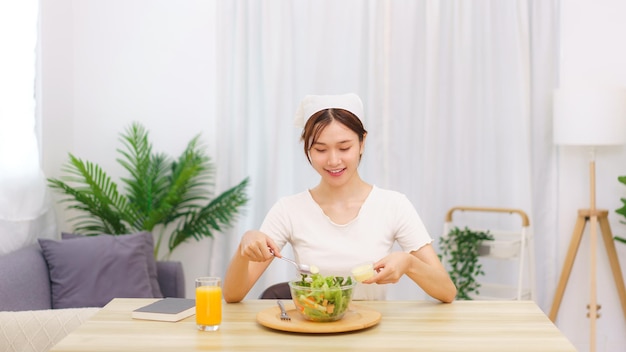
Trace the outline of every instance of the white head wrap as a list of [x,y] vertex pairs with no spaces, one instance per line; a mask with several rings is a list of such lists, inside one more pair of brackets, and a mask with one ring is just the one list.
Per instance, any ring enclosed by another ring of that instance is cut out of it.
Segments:
[[303,128],[307,120],[313,115],[322,110],[330,108],[339,108],[349,111],[362,120],[364,115],[362,102],[358,95],[351,93],[338,95],[307,95],[301,102],[295,114],[294,124],[296,127]]

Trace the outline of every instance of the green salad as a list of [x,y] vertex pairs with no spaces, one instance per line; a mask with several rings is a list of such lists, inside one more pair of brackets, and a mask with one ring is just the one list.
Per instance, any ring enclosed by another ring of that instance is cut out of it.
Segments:
[[349,276],[345,278],[340,276],[324,276],[320,274],[301,274],[301,279],[290,283],[292,296],[294,303],[299,311],[308,319],[314,321],[332,321],[340,319],[344,314],[347,309],[352,297],[352,292],[355,284]]

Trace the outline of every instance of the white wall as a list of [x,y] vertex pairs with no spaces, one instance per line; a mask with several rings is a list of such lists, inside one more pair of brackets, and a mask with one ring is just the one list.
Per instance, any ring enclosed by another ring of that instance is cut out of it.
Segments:
[[[130,0],[90,1],[55,0],[42,2],[43,98],[43,170],[50,177],[60,176],[60,167],[67,159],[67,151],[98,163],[115,178],[122,172],[116,162],[115,146],[110,143],[117,139],[120,128],[135,120],[141,121],[149,130],[156,147],[176,155],[193,135],[200,132],[212,148],[215,119],[212,80],[213,73],[207,71],[214,59],[212,38],[202,33],[212,33],[210,1],[152,1]],[[626,49],[620,44],[626,25],[619,16],[626,12],[626,4],[619,0],[563,0],[561,82],[588,80],[612,81],[626,85]],[[560,251],[554,260],[562,264],[579,208],[588,208],[588,159],[585,151],[575,148],[560,148],[559,169],[559,234]],[[585,235],[559,314],[557,325],[580,350],[588,350],[589,330],[586,307],[588,296],[588,235]],[[626,351],[626,320],[622,315],[608,264],[600,244],[598,291],[602,317],[597,321],[601,351]],[[597,205],[610,211],[610,222],[615,233],[626,234],[626,226],[620,223],[613,210],[620,206],[619,197],[626,197],[626,187],[616,181],[617,175],[626,175],[626,149],[615,147],[597,150]],[[201,243],[192,243],[177,250],[173,259],[183,261],[187,277],[187,292],[192,292],[192,278],[210,273],[209,257],[211,241],[206,240]],[[67,214],[59,207],[60,230],[68,231]],[[626,271],[626,245],[618,245],[622,269]],[[115,12],[121,5],[128,10]]]
[[[210,37],[201,34],[211,32],[211,1],[144,1],[140,0],[84,1],[59,0],[42,2],[42,62],[43,168],[48,178],[61,176],[61,165],[68,161],[68,151],[83,159],[97,163],[115,180],[125,173],[116,160],[119,133],[133,121],[140,121],[149,131],[155,150],[177,156],[184,148],[189,140],[199,133],[209,146],[209,155],[214,155],[213,137],[215,116],[212,90],[213,44]],[[209,274],[210,238],[198,243],[184,244],[175,251],[171,260],[183,260],[187,281],[187,294],[193,294],[193,278]],[[65,220],[71,216],[58,204],[59,231],[71,231]]]
[[[561,37],[560,86],[584,83],[626,85],[626,48],[622,43],[626,28],[623,16],[626,11],[626,3],[618,0],[569,0],[561,2]],[[589,151],[582,147],[559,147],[559,235],[560,251],[558,257],[559,268],[561,268],[574,228],[578,209],[589,208],[590,197],[589,172]],[[590,297],[589,242],[589,224],[585,232],[562,303],[556,324],[580,350],[588,350],[590,337],[586,306]],[[626,321],[618,297],[603,242],[599,238],[597,268],[598,278],[597,294],[601,317],[597,321],[598,351],[626,351]],[[620,197],[626,197],[626,187],[617,181],[617,176],[626,174],[626,147],[605,147],[596,150],[596,173],[597,207],[609,210],[609,221],[614,234],[626,235],[626,226],[620,223],[621,218],[615,214],[615,209],[621,207]],[[616,243],[622,271],[626,273],[626,245]]]

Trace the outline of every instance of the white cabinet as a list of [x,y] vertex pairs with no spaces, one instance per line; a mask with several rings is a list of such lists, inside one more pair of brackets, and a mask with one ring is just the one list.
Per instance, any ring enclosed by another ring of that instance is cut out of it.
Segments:
[[[518,209],[506,208],[474,207],[459,206],[450,209],[446,215],[443,236],[447,236],[454,227],[461,229],[466,227],[473,231],[489,232],[495,239],[483,241],[479,249],[479,261],[485,274],[475,278],[480,284],[477,294],[473,293],[469,294],[470,298],[478,300],[535,300],[534,259],[533,240],[528,217],[524,211]],[[443,258],[444,266],[447,259]]]

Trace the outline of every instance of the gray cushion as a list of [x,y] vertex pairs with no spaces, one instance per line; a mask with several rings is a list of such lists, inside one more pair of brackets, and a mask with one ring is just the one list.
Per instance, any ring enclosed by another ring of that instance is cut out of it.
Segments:
[[45,261],[42,255],[40,246],[35,243],[10,253],[0,256],[0,311],[11,311],[49,309],[51,308],[50,290],[48,269]]
[[48,266],[50,277],[52,296],[52,308],[62,308],[102,307],[115,297],[131,298],[152,298],[153,296],[146,256],[148,245],[142,233],[129,235],[103,235],[60,241],[45,239],[38,240]]
[[[162,298],[163,296],[158,280],[157,264],[154,258],[154,243],[153,245],[154,240],[151,232],[141,232],[136,234],[137,235],[143,236],[146,242],[147,246],[145,247],[147,260],[148,270],[150,277],[150,282],[152,289],[152,293],[154,298]],[[71,239],[83,237],[89,237],[84,235],[62,232],[62,240]]]

